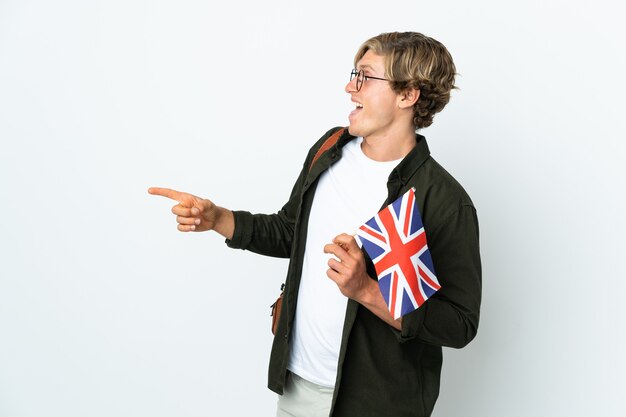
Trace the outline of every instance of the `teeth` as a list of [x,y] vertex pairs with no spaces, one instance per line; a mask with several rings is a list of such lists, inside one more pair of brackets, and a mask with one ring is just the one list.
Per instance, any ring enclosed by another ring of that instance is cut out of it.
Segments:
[[360,103],[355,103],[357,108],[363,108],[363,105]]

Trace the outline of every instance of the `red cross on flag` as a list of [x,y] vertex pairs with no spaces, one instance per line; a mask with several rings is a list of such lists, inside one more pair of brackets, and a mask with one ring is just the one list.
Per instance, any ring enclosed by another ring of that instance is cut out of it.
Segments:
[[365,250],[372,260],[376,270],[380,290],[395,320],[418,308],[441,287],[435,275],[430,252],[427,245],[425,231],[415,199],[415,189],[411,188],[407,192],[360,227],[357,231],[357,235]]

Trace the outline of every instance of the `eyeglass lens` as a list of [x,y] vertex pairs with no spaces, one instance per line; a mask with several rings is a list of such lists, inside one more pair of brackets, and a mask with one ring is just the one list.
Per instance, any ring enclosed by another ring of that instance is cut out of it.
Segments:
[[364,77],[364,71],[362,70],[356,71],[358,70],[353,69],[351,72],[350,81],[352,81],[355,77],[357,78],[356,83],[356,88],[359,92],[361,88],[363,83]]

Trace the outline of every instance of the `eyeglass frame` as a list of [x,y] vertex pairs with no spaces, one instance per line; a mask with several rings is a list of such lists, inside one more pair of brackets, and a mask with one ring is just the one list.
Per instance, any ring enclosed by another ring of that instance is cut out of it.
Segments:
[[357,70],[356,68],[351,70],[350,78],[350,82],[356,77],[357,81],[356,82],[356,86],[357,92],[361,90],[362,87],[365,82],[366,81],[370,79],[386,81],[391,81],[391,80],[383,78],[365,75],[365,74],[364,70]]

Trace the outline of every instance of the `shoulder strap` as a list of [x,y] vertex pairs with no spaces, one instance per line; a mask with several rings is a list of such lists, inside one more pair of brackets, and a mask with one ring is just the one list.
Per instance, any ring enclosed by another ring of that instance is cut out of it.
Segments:
[[318,150],[314,156],[311,163],[309,167],[309,173],[315,163],[319,158],[322,154],[335,145],[345,130],[345,127],[338,130],[327,139]]

